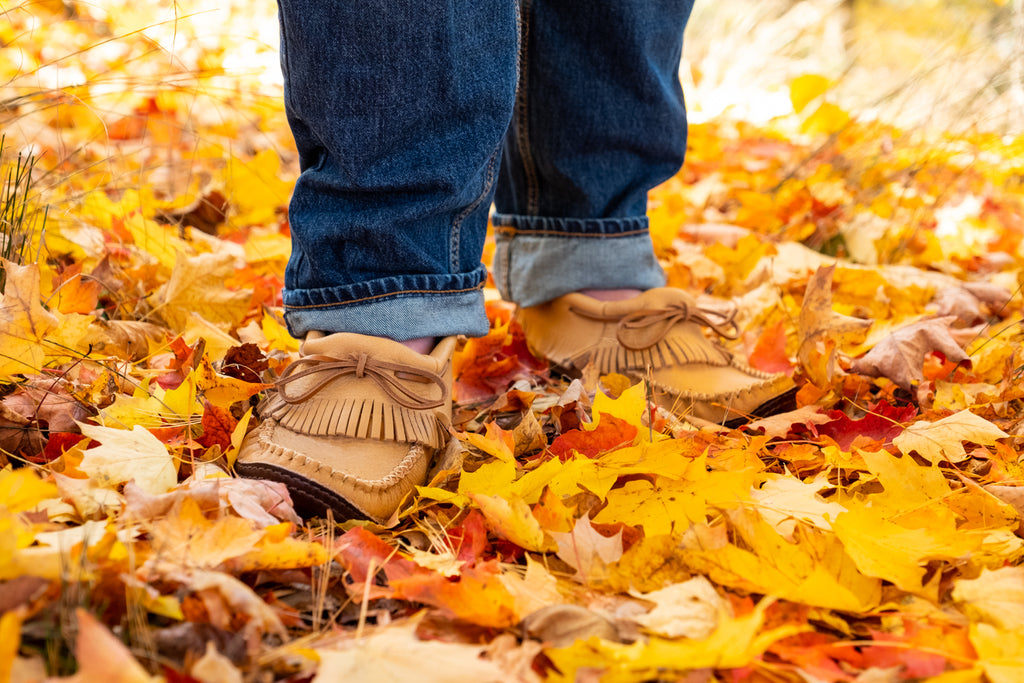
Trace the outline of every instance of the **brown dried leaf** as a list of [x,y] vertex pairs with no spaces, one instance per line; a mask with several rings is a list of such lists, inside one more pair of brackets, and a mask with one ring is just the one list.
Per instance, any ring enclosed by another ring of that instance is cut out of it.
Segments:
[[38,380],[21,386],[19,390],[3,399],[3,404],[24,417],[46,428],[51,432],[80,433],[77,423],[95,415],[95,410],[81,402],[69,393],[62,383],[51,380]]
[[577,640],[585,640],[594,636],[607,640],[621,642],[614,624],[606,618],[593,611],[581,606],[572,604],[556,604],[542,608],[530,614],[523,620],[522,625],[527,634],[551,647],[564,647],[570,645]]
[[167,336],[167,329],[148,322],[117,320],[98,320],[93,321],[83,342],[91,346],[93,350],[102,354],[135,361],[140,360],[149,355],[149,341],[163,341]]
[[950,361],[957,362],[968,360],[967,355],[951,334],[950,326],[957,318],[951,316],[920,321],[902,328],[886,337],[865,355],[852,363],[851,371],[875,377],[887,377],[904,389],[910,390],[914,382],[923,380],[923,363],[926,355],[933,352],[940,352]]
[[[0,402],[0,452],[15,454],[36,455],[44,450],[46,443],[46,439],[39,429],[38,425],[6,406],[4,402]],[[7,464],[6,456],[0,455],[0,464]]]
[[831,288],[835,265],[820,267],[808,281],[798,323],[798,330],[801,341],[797,356],[800,364],[814,384],[822,389],[832,386],[838,378],[836,363],[836,353],[841,345],[855,343],[862,340],[872,322],[836,313],[832,309],[832,295]]

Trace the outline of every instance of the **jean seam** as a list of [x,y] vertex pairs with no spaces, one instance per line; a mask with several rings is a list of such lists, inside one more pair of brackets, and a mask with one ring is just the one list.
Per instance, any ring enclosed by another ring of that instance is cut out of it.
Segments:
[[497,160],[500,156],[500,145],[489,160],[482,190],[475,200],[455,217],[452,224],[452,230],[450,244],[450,268],[453,273],[461,272],[460,248],[462,223],[471,213],[477,209],[484,200],[489,195],[495,180],[495,168]]
[[530,14],[532,7],[532,0],[522,0],[520,15],[519,81],[517,85],[516,106],[518,110],[516,126],[516,136],[526,183],[527,194],[525,212],[529,215],[539,214],[539,185],[536,168],[530,145],[530,136],[527,93],[529,89],[529,50]]
[[472,287],[453,290],[428,290],[424,289],[414,290],[403,290],[364,297],[348,301],[325,304],[312,304],[302,305],[288,304],[285,308],[299,310],[310,309],[333,308],[351,305],[388,297],[407,295],[430,294],[444,295],[451,294],[457,294],[475,291],[483,288],[484,282]]
[[517,236],[525,237],[536,236],[550,236],[580,238],[612,238],[629,237],[647,234],[650,230],[646,228],[630,231],[611,233],[584,233],[549,230],[522,230],[514,228],[508,228],[502,227],[495,230],[500,235],[512,237]]

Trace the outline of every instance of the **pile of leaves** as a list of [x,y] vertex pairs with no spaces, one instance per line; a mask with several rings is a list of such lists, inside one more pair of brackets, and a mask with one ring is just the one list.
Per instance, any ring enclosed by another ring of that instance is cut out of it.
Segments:
[[[284,487],[231,476],[240,441],[256,422],[253,406],[299,350],[282,325],[279,289],[288,252],[287,200],[294,172],[279,100],[255,95],[223,72],[227,51],[192,45],[168,60],[151,34],[118,32],[130,10],[44,2],[7,10],[0,59],[11,97],[0,112],[9,145],[38,157],[33,211],[49,207],[47,221],[28,222],[26,262],[6,262],[0,317],[0,681],[330,681],[337,680],[538,681],[1019,681],[1024,670],[1024,466],[1021,459],[1024,353],[1021,344],[1024,138],[908,131],[851,117],[829,101],[829,82],[812,74],[792,82],[793,113],[764,127],[724,120],[693,126],[685,169],[651,195],[652,232],[670,283],[700,295],[737,301],[742,335],[732,347],[759,369],[791,375],[798,386],[797,410],[727,428],[653,407],[645,386],[617,375],[565,378],[528,353],[508,303],[489,302],[490,334],[467,342],[455,357],[457,466],[441,471],[385,524],[298,519]],[[160,74],[152,88],[126,88],[117,75],[147,73]],[[78,47],[55,56],[52,45]]]

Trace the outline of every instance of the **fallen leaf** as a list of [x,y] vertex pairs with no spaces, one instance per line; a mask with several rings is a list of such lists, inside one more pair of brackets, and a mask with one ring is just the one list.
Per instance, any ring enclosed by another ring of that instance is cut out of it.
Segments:
[[177,467],[171,455],[162,443],[145,429],[137,425],[130,430],[124,430],[79,423],[79,427],[83,435],[99,443],[98,447],[86,451],[79,468],[102,486],[115,487],[128,481],[134,481],[142,490],[151,495],[165,493],[177,483]]
[[765,611],[771,600],[765,600],[749,614],[730,619],[723,618],[710,636],[702,640],[652,638],[627,645],[622,645],[594,638],[577,642],[568,648],[546,649],[545,653],[561,673],[553,680],[573,682],[579,669],[597,668],[603,671],[605,680],[640,681],[651,680],[702,668],[726,669],[744,667],[752,663],[774,642],[800,632],[807,627],[796,625],[785,625],[767,629],[763,628]]
[[826,502],[819,494],[822,488],[829,486],[828,482],[819,481],[803,482],[790,475],[770,475],[760,488],[751,492],[750,496],[757,504],[759,512],[763,518],[785,537],[791,538],[797,522],[804,522],[824,530],[831,530],[832,524],[839,514],[845,512],[846,508],[835,502]]
[[216,254],[210,253],[191,257],[180,255],[175,262],[171,277],[158,294],[157,310],[173,329],[185,330],[192,315],[198,315],[211,323],[233,326],[238,324],[246,314],[249,304],[248,292],[227,289],[222,282],[233,274],[236,262],[235,257],[228,253]]
[[5,289],[0,298],[0,345],[4,350],[0,360],[0,377],[20,373],[37,373],[43,369],[45,354],[43,343],[49,333],[57,328],[59,320],[41,305],[38,267],[34,265],[20,265],[3,259],[2,268],[6,275]]
[[915,452],[933,464],[948,461],[956,463],[964,461],[968,457],[962,442],[967,441],[981,445],[992,445],[998,439],[1010,436],[994,425],[966,409],[959,412],[934,422],[919,421],[907,427],[903,434],[893,439],[894,445],[904,454]]
[[597,532],[592,525],[588,514],[578,520],[572,532],[566,533],[550,532],[558,547],[557,555],[576,570],[576,577],[585,584],[602,578],[608,566],[622,556],[623,548],[621,531],[611,537],[607,537]]
[[578,640],[584,640],[593,637],[611,641],[619,640],[617,630],[611,621],[591,610],[578,605],[568,604],[555,604],[546,606],[528,615],[522,622],[522,627],[528,635],[540,641],[547,647],[566,647]]
[[1001,630],[1020,633],[1024,631],[1024,567],[1017,566],[992,569],[982,569],[980,576],[975,579],[957,579],[954,583],[952,596],[954,600],[964,604],[966,613],[973,621],[987,623]]
[[79,667],[78,672],[73,676],[61,679],[70,683],[155,683],[158,679],[150,676],[129,651],[126,646],[93,616],[83,608],[76,608],[75,615],[78,629],[75,650],[76,657]]
[[634,593],[635,597],[655,603],[655,607],[649,612],[634,619],[648,632],[670,638],[684,637],[696,640],[706,639],[715,631],[722,616],[731,616],[731,610],[725,599],[721,597],[705,576],[697,576],[649,593]]
[[829,388],[842,372],[836,368],[836,355],[842,346],[856,343],[863,338],[872,322],[836,313],[832,309],[832,282],[836,265],[826,267],[819,267],[808,282],[805,292],[798,323],[798,332],[801,342],[797,355],[799,362],[814,384],[821,388]]
[[798,409],[755,420],[744,425],[744,429],[753,431],[764,430],[764,435],[770,438],[785,438],[794,427],[817,425],[825,424],[831,420],[829,416],[822,413],[817,405],[809,405]]
[[529,506],[519,497],[504,498],[499,496],[491,496],[476,494],[469,494],[469,498],[476,504],[487,520],[489,526],[502,537],[529,551],[542,552],[553,549],[552,543],[546,536],[544,531],[532,514]]
[[815,425],[814,429],[817,433],[831,437],[843,451],[849,451],[858,443],[866,447],[865,441],[874,444],[880,444],[884,447],[891,443],[893,439],[903,433],[904,429],[903,423],[908,422],[918,414],[916,406],[910,405],[901,407],[882,402],[866,405],[866,413],[863,417],[855,419],[840,411],[834,410],[826,413],[831,420]]
[[928,353],[941,352],[949,361],[958,362],[970,359],[950,333],[950,326],[955,317],[929,319],[909,325],[887,336],[865,355],[852,361],[851,371],[875,377],[887,377],[903,388],[910,390],[915,382],[924,378],[922,369],[925,357]]
[[208,641],[203,655],[189,668],[189,675],[201,683],[243,683],[243,678],[241,671],[233,664],[231,660],[218,652],[215,645]]
[[415,622],[392,625],[379,629],[362,637],[339,643],[332,648],[317,648],[316,653],[320,661],[313,683],[332,683],[349,680],[370,683],[389,683],[413,680],[424,683],[492,683],[509,679],[494,663],[481,659],[483,646],[436,641],[421,641],[415,636]]

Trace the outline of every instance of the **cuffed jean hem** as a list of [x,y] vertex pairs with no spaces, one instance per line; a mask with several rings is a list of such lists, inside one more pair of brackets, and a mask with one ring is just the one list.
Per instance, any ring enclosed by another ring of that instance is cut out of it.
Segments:
[[495,228],[496,248],[492,269],[495,282],[503,297],[524,307],[538,305],[568,293],[585,289],[608,289],[631,288],[644,290],[665,285],[665,275],[655,257],[646,217],[590,219],[560,218],[498,214],[491,219]]
[[[284,290],[285,318],[290,334],[301,339],[310,331],[330,333],[345,332],[385,337],[401,341],[422,337],[441,337],[458,334],[473,336],[485,336],[489,329],[482,290],[485,273],[480,267],[481,274],[476,273],[451,276],[427,275],[391,278],[371,283],[373,290],[391,284],[393,291],[377,295],[353,298],[349,287],[308,290]],[[395,287],[401,280],[410,280],[401,287]],[[447,287],[436,281],[451,280]],[[476,282],[455,282],[469,279]]]

